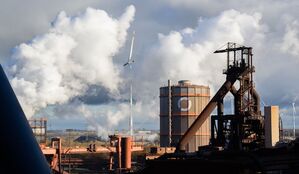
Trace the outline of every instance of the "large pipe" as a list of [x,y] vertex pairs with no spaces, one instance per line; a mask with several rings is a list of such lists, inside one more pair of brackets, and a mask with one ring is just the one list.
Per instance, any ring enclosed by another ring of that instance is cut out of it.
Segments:
[[11,173],[34,174],[51,174],[50,168],[36,140],[34,136],[31,128],[9,82],[1,65],[0,66],[0,115],[1,119],[0,124],[0,135],[1,139],[0,148],[0,156],[1,161],[0,166],[1,173]]
[[235,87],[234,85],[233,85],[230,90],[230,91],[234,97],[234,114],[239,114],[239,109],[237,108],[240,108],[240,104],[239,101],[241,101],[240,95],[238,95],[238,91]]
[[238,90],[234,87],[236,86],[232,86],[230,90],[230,91],[235,98],[237,95]]
[[131,137],[122,137],[121,140],[121,167],[125,169],[131,169],[131,146],[132,144],[131,145],[132,140],[131,142]]
[[180,151],[185,151],[186,146],[192,137],[201,126],[204,122],[210,115],[217,105],[218,101],[224,98],[225,95],[230,91],[231,87],[236,80],[237,79],[232,79],[234,80],[227,80],[221,87],[217,92],[215,95],[206,106],[199,116],[198,116],[190,127],[179,141],[177,149],[182,150]]
[[256,90],[253,88],[252,87],[252,92],[253,98],[255,101],[255,106],[256,104],[255,108],[256,106],[255,111],[256,113],[260,113],[260,97]]
[[58,140],[58,153],[59,167],[59,173],[62,174],[62,157],[61,152],[62,154],[62,149],[61,138],[56,139]]
[[246,69],[241,72],[235,73],[236,74],[227,75],[227,78],[225,82],[206,106],[200,114],[195,120],[182,137],[177,145],[176,151],[185,151],[186,146],[189,141],[190,141],[192,137],[196,132],[202,125],[204,122],[210,115],[217,105],[218,101],[222,100],[225,96],[232,88],[233,85],[238,78],[239,77],[244,75],[248,73],[250,69]]
[[[252,94],[255,104],[255,111],[256,113],[260,113],[260,97],[256,90],[253,88],[252,89]],[[237,104],[237,93],[238,93],[237,89],[233,86],[232,86],[230,91],[233,95],[235,99],[235,107]]]
[[121,151],[121,137],[119,136],[117,137],[118,141],[117,139],[117,145],[116,149],[118,161],[118,169],[121,170],[122,166]]

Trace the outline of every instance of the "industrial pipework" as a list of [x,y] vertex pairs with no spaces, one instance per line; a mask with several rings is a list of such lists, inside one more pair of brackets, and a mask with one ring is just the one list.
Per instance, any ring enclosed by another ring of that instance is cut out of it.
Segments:
[[[116,148],[116,154],[111,153],[110,155],[109,170],[113,170],[117,173],[121,173],[125,171],[127,172],[131,170],[132,152],[132,139],[129,135],[129,137],[122,137],[119,135],[111,135],[109,136],[110,140],[110,144]],[[116,155],[115,159],[113,156],[115,156]]]
[[[255,69],[252,63],[252,48],[238,45],[234,43],[229,42],[226,49],[217,50],[213,53],[227,53],[227,69],[222,73],[226,74],[226,80],[214,96],[186,132],[180,140],[177,146],[177,150],[185,151],[188,144],[192,137],[217,106],[217,115],[211,117],[211,145],[225,148],[241,150],[242,149],[255,149],[253,148],[264,146],[264,137],[263,118],[260,111],[260,99],[258,93],[255,91],[253,81],[253,73]],[[232,93],[234,97],[234,114],[230,115],[224,115],[223,99],[228,92]],[[237,80],[239,83],[239,90],[234,85]]]

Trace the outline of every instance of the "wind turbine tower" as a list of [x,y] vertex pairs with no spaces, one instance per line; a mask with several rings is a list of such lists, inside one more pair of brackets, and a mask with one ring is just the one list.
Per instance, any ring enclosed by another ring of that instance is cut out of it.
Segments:
[[[133,136],[133,116],[132,111],[133,103],[132,86],[132,78],[131,76],[130,85],[130,117],[129,122],[130,136]],[[134,60],[132,59],[132,55],[134,44],[135,31],[133,31],[133,33],[131,43],[130,51],[128,61],[122,66],[126,66],[128,65],[130,69],[131,74],[132,72],[132,63],[134,63]]]
[[296,128],[295,119],[296,111],[295,104],[295,100],[292,104],[293,110],[293,138],[296,139]]

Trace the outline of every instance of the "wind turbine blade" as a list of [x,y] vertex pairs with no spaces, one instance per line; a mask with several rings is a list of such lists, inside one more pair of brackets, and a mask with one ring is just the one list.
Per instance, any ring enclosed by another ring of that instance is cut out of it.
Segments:
[[131,44],[129,57],[128,62],[131,62],[132,58],[132,54],[134,45],[135,31],[133,31],[133,34]]

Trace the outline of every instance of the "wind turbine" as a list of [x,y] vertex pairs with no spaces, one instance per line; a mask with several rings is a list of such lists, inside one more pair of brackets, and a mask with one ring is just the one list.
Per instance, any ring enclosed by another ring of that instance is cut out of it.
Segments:
[[132,68],[131,64],[135,62],[134,61],[132,58],[132,54],[134,45],[135,31],[133,31],[133,33],[131,43],[130,51],[128,61],[122,66],[125,66],[129,65],[130,67],[131,70]]
[[295,118],[296,112],[295,103],[297,98],[296,97],[292,103],[293,111],[293,138],[296,139],[296,129]]
[[[133,103],[132,99],[133,101],[132,92],[132,79],[131,77],[130,84],[130,118],[129,122],[130,136],[133,136],[133,116],[132,111]],[[124,67],[128,65],[129,65],[130,70],[132,73],[132,63],[134,63],[134,60],[132,58],[132,54],[134,45],[135,31],[133,31],[133,33],[131,43],[130,51],[128,61],[123,65]]]

